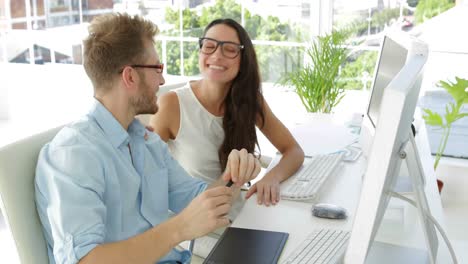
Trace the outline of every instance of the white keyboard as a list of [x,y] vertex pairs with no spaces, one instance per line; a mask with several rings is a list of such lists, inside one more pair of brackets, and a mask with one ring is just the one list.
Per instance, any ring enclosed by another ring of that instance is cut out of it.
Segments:
[[317,229],[312,232],[296,249],[285,261],[280,263],[285,264],[334,264],[342,261],[349,238],[350,233],[347,231],[327,229]]
[[341,164],[342,159],[344,155],[343,153],[336,153],[332,154],[313,156],[308,163],[305,163],[299,171],[281,185],[281,198],[289,200],[310,200],[315,199],[320,189],[326,180],[337,171]]

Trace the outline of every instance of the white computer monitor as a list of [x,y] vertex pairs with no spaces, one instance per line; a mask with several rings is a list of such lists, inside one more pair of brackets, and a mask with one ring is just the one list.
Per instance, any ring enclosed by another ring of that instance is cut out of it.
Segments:
[[411,126],[420,90],[423,69],[427,60],[428,50],[427,45],[417,40],[409,38],[408,53],[405,64],[384,89],[376,123],[372,146],[368,155],[367,167],[362,186],[360,199],[356,213],[349,243],[345,257],[345,263],[365,263],[371,246],[381,223],[400,171],[400,167],[404,157],[403,153],[408,153],[408,164],[419,209],[419,213],[429,252],[428,259],[432,260],[436,258],[438,243],[434,226],[428,222],[423,211],[429,212],[429,208],[424,191],[424,175],[411,130]]
[[365,115],[364,115],[361,127],[360,142],[364,156],[367,157],[371,147],[375,131],[375,125],[379,117],[379,112],[382,98],[385,87],[387,87],[391,80],[395,77],[405,64],[408,56],[408,49],[410,49],[411,42],[407,40],[406,36],[398,34],[391,35],[385,35],[382,39],[379,53],[374,72],[372,86]]

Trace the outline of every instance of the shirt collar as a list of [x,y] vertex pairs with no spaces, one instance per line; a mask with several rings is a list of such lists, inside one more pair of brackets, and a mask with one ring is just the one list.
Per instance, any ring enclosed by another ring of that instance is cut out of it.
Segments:
[[112,114],[101,102],[94,98],[94,101],[90,111],[89,111],[88,115],[94,118],[103,131],[106,136],[114,147],[119,147],[123,144],[128,144],[131,136],[144,137],[146,130],[144,126],[136,119],[131,122],[127,132],[118,121]]

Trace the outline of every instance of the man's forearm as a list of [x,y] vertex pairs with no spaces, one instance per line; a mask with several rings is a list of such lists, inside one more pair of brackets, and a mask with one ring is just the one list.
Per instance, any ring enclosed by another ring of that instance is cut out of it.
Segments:
[[97,263],[103,264],[110,263],[114,264],[125,263],[145,264],[154,263],[168,253],[173,248],[182,241],[184,240],[180,232],[180,226],[177,217],[174,217],[143,233],[122,241],[99,245],[92,250],[79,262],[80,264]]

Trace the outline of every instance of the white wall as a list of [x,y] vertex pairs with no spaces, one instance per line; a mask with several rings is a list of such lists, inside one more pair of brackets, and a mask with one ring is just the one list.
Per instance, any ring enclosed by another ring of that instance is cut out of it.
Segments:
[[0,87],[2,98],[6,90],[8,96],[7,111],[9,115],[8,120],[0,120],[0,146],[35,133],[41,132],[53,127],[64,124],[76,119],[84,113],[89,107],[92,100],[92,86],[81,65],[50,64],[46,65],[14,64],[3,64],[1,70],[2,75],[5,80]]
[[[0,147],[17,140],[42,131],[74,121],[87,113],[93,101],[93,90],[92,85],[82,66],[83,65],[55,64],[38,65],[24,64],[0,64]],[[188,79],[184,77],[172,76],[165,76],[166,85],[160,88],[160,93],[179,87],[185,84]],[[3,113],[9,119],[1,118]]]
[[439,89],[436,87],[436,83],[441,80],[448,80],[446,79],[454,80],[454,77],[457,76],[463,78],[468,79],[468,54],[453,53],[441,52],[430,52],[425,68],[424,73],[424,77],[422,85],[422,88],[426,90]]

